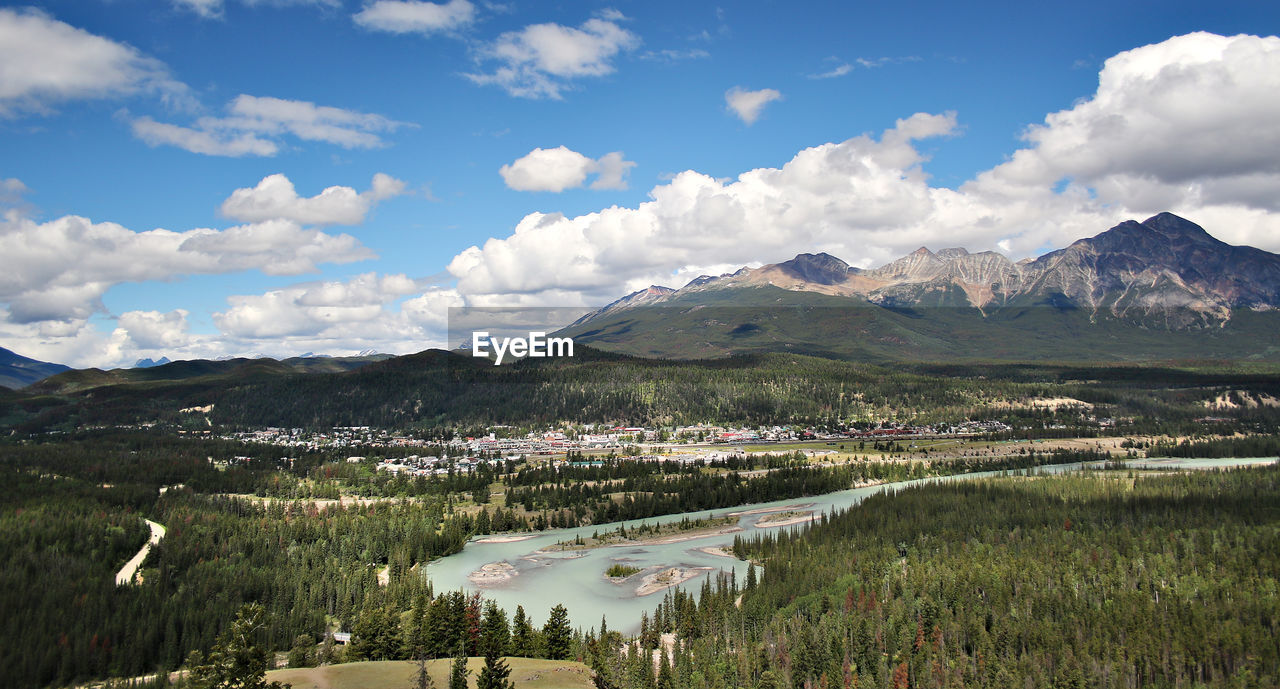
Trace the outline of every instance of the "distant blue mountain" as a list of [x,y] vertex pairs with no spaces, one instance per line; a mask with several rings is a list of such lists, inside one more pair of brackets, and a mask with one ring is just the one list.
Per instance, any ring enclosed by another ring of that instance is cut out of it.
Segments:
[[166,357],[162,356],[160,359],[156,360],[149,358],[138,359],[132,368],[150,368],[167,364],[172,362]]
[[4,348],[0,348],[0,386],[12,389],[18,389],[56,374],[71,369],[64,365],[39,361],[22,356]]

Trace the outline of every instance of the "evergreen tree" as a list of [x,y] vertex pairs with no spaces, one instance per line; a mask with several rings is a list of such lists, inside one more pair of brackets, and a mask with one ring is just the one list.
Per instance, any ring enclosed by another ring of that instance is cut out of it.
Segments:
[[491,651],[497,656],[508,655],[510,642],[510,634],[507,622],[506,613],[493,601],[487,601],[481,625],[481,631],[480,650],[487,656]]
[[405,654],[408,658],[417,660],[428,657],[430,640],[432,630],[428,625],[428,612],[430,605],[426,591],[421,591],[414,599],[405,631]]
[[557,604],[551,611],[550,616],[543,628],[543,633],[545,645],[545,654],[548,659],[561,660],[569,658],[570,642],[572,633],[570,628],[567,609],[562,604]]
[[421,657],[416,660],[416,668],[410,684],[410,689],[435,689],[434,682],[431,677],[428,668],[428,662],[425,658]]
[[352,639],[349,652],[354,658],[374,660],[390,660],[398,658],[403,645],[398,614],[389,607],[375,606],[365,610],[353,628]]
[[468,689],[467,680],[467,676],[470,672],[467,668],[467,657],[461,654],[453,659],[450,673],[448,689]]
[[514,689],[514,684],[508,680],[510,673],[510,668],[497,654],[494,644],[488,644],[488,649],[485,655],[485,663],[479,674],[477,682],[477,689]]
[[260,603],[249,603],[240,609],[230,629],[222,635],[206,657],[194,651],[190,658],[190,680],[193,689],[284,689],[288,686],[278,682],[266,683],[265,678],[268,662],[268,650],[257,642],[257,638],[265,627],[265,609]]
[[511,642],[512,650],[512,655],[519,657],[533,657],[537,655],[536,640],[536,633],[528,619],[522,605],[518,605],[513,621]]
[[304,634],[296,637],[293,645],[288,655],[288,667],[292,668],[303,667],[312,667],[315,663],[315,640],[310,634]]

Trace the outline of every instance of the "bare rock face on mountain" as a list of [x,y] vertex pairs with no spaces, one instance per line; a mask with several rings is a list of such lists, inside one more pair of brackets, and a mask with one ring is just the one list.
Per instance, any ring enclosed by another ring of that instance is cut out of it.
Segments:
[[626,295],[597,310],[591,312],[578,319],[574,324],[580,324],[601,316],[637,307],[656,304],[662,301],[677,290],[668,287],[652,285],[644,289]]
[[706,292],[769,286],[792,291],[847,297],[893,308],[944,307],[975,309],[987,315],[1006,307],[1047,306],[1078,309],[1095,319],[1108,317],[1177,329],[1220,325],[1231,318],[1233,308],[1265,310],[1280,307],[1280,256],[1255,248],[1229,245],[1212,237],[1201,226],[1169,213],[1161,213],[1143,222],[1127,221],[1098,235],[1036,258],[1015,262],[991,250],[975,253],[955,247],[933,252],[924,247],[876,269],[860,270],[827,253],[801,254],[787,261],[715,277],[702,275],[679,290],[656,286],[633,293],[581,319],[579,323],[630,308],[657,305]]
[[833,285],[845,282],[851,272],[858,272],[842,260],[825,253],[812,254],[803,253],[790,260],[776,265],[778,270],[797,279],[814,284],[825,285]]
[[1162,213],[1141,223],[1128,221],[1094,237],[1080,240],[1067,247],[1042,256],[1023,267],[1027,282],[1021,293],[1034,296],[1061,296],[1075,305],[1120,317],[1136,315],[1175,314],[1175,328],[1228,320],[1232,308],[1271,308],[1280,303],[1280,256],[1251,247],[1231,246],[1212,237],[1202,227],[1170,213]]

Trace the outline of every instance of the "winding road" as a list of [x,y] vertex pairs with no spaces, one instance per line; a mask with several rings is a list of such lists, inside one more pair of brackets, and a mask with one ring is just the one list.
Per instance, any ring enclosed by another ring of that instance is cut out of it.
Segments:
[[166,533],[166,527],[150,520],[145,520],[151,532],[149,540],[120,570],[116,575],[115,579],[117,586],[133,583],[136,572],[149,553],[154,544],[159,543]]

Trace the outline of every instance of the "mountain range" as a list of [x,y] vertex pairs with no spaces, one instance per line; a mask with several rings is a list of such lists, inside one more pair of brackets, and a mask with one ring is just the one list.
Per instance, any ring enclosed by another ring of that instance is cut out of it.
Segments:
[[1130,221],[1037,258],[1015,261],[992,251],[972,253],[962,248],[920,249],[880,267],[862,270],[826,253],[803,253],[789,260],[717,276],[702,276],[677,289],[657,285],[634,292],[576,321],[560,333],[603,349],[646,356],[692,358],[758,351],[792,351],[844,358],[939,360],[963,358],[1098,360],[1193,358],[1280,358],[1280,256],[1256,248],[1225,244],[1194,223],[1170,213],[1161,213],[1142,222]]

